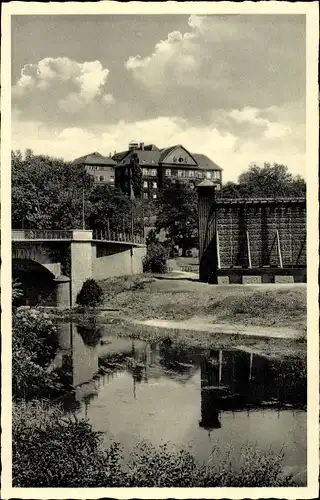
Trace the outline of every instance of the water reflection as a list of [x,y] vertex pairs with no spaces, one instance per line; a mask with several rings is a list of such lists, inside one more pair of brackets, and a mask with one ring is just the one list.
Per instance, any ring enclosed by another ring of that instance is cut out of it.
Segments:
[[200,370],[201,404],[201,418],[199,425],[206,428],[219,428],[221,424],[219,420],[219,412],[230,410],[234,411],[260,407],[286,407],[303,408],[307,405],[306,392],[306,366],[302,359],[288,358],[284,360],[276,360],[243,351],[229,350],[214,350],[188,349],[176,346],[170,340],[159,343],[147,343],[135,340],[104,335],[104,327],[93,321],[85,326],[68,323],[60,323],[58,327],[61,350],[56,357],[55,366],[61,369],[72,386],[76,387],[100,376],[115,376],[119,373],[126,372],[132,376],[133,397],[136,398],[136,386],[161,377],[171,378],[181,384],[185,384]]
[[[304,466],[306,459],[306,366],[301,359],[272,360],[256,354],[234,350],[187,349],[168,341],[154,344],[110,335],[110,327],[98,325],[93,322],[84,329],[74,324],[59,325],[61,351],[56,361],[61,370],[65,369],[73,389],[63,399],[65,410],[74,412],[89,419],[96,429],[120,442],[129,452],[135,439],[149,439],[156,444],[166,440],[181,445],[191,444],[198,459],[207,459],[212,445],[219,441],[221,445],[238,447],[248,441],[255,442],[264,449],[269,449],[275,442],[286,449],[286,464]],[[93,331],[91,339],[90,327]]]

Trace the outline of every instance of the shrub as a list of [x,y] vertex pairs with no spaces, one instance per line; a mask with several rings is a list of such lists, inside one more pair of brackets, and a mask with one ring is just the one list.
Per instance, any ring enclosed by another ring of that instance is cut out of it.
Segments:
[[123,474],[120,467],[121,454],[117,443],[112,444],[108,450],[103,451],[99,448],[100,440],[99,434],[93,431],[90,425],[84,420],[78,420],[74,417],[64,417],[61,410],[56,406],[47,407],[39,403],[14,405],[13,412],[13,487],[101,487],[105,485],[112,486],[123,483]]
[[33,397],[47,396],[50,390],[59,389],[60,385],[58,377],[56,373],[48,371],[49,365],[55,356],[59,346],[57,329],[47,314],[39,311],[36,309],[20,308],[13,312],[12,339],[12,371],[13,393],[13,398],[25,398],[29,399]]
[[147,248],[147,254],[143,262],[143,271],[146,272],[156,273],[160,274],[165,273],[167,268],[166,263],[167,254],[165,249],[161,243],[151,243]]
[[219,449],[215,449],[208,464],[198,462],[189,451],[182,449],[177,451],[166,445],[157,448],[147,442],[142,442],[134,448],[126,465],[123,460],[121,447],[116,443],[111,443],[108,448],[102,450],[99,432],[95,432],[87,421],[79,420],[74,417],[65,417],[59,407],[55,406],[46,407],[39,403],[13,405],[13,487],[222,487],[246,487],[291,486],[295,485],[291,477],[283,478],[282,473],[282,454],[276,454],[270,451],[262,454],[257,450],[247,447],[243,448],[238,461],[230,455],[223,459],[219,455]]
[[84,283],[80,291],[77,296],[76,303],[83,306],[93,307],[97,305],[101,302],[103,297],[103,293],[102,289],[98,283],[93,279],[87,279]]

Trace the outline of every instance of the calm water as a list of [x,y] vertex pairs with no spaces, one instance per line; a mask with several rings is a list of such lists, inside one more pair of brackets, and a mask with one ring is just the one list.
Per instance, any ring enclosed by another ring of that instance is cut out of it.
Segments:
[[[110,336],[104,332],[103,346],[89,329],[82,329],[73,325],[60,325],[61,344],[63,349],[56,359],[56,364],[65,364],[71,369],[72,383],[79,386],[75,392],[64,399],[65,408],[89,419],[95,429],[103,432],[105,441],[113,439],[121,443],[126,457],[136,441],[146,439],[157,445],[167,441],[178,446],[188,446],[200,460],[207,460],[214,446],[218,446],[222,454],[232,450],[236,456],[244,444],[256,445],[261,450],[284,450],[284,465],[299,470],[306,469],[306,368],[300,360],[292,359],[288,362],[271,361],[261,356],[234,350],[182,350],[169,343],[153,344]],[[92,379],[98,371],[99,375]]]

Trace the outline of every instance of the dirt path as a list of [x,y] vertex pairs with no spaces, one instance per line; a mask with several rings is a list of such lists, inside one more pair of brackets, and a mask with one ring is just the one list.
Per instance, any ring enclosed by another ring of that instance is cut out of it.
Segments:
[[222,334],[233,335],[239,334],[248,337],[258,337],[284,339],[296,339],[300,333],[293,329],[281,327],[276,328],[272,327],[265,327],[249,326],[224,323],[214,323],[214,318],[206,317],[194,317],[187,320],[183,320],[179,321],[171,320],[151,319],[142,321],[134,320],[130,321],[134,324],[137,324],[152,327],[182,330],[189,330],[203,332]]

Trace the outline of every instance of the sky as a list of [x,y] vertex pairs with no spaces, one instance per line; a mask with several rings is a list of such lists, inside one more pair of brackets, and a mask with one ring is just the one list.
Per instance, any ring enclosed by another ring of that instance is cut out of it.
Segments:
[[224,180],[234,180],[253,163],[275,162],[285,164],[293,174],[305,175],[305,104],[306,84],[305,15],[168,15],[61,15],[13,16],[11,28],[12,44],[12,149],[32,148],[35,153],[57,156],[69,160],[96,151],[105,155],[126,149],[131,140],[155,144],[159,147],[181,144],[192,152],[205,154],[224,169]]

